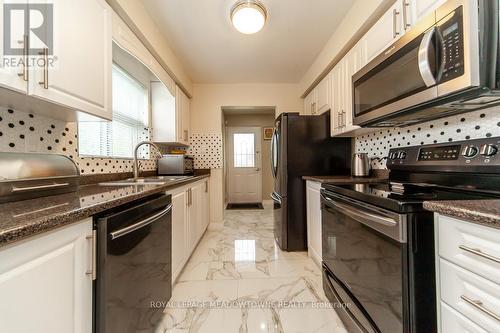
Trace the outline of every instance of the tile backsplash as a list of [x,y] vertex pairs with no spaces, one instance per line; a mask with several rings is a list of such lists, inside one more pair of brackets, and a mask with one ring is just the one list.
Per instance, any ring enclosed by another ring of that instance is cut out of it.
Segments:
[[355,137],[355,146],[356,152],[362,152],[367,153],[372,160],[372,167],[375,169],[382,169],[386,168],[386,158],[390,148],[458,141],[481,138],[500,136],[500,108],[492,108],[453,116],[407,127],[401,128],[382,129],[366,134]]
[[[72,158],[78,166],[82,175],[89,174],[124,172],[131,172],[133,164],[131,159],[104,158],[96,157],[80,157],[78,153],[78,136],[77,123],[51,119],[35,114],[27,113],[15,110],[0,108],[0,151],[5,152],[32,152],[62,154]],[[153,160],[141,160],[141,170],[152,170],[156,169],[156,162]]]
[[194,157],[195,167],[197,169],[218,169],[223,167],[223,151],[222,134],[192,134],[190,137],[190,146],[188,150],[188,154]]

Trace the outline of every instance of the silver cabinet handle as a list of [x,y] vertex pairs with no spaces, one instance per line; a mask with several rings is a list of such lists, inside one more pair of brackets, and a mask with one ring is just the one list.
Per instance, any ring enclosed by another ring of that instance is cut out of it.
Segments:
[[208,193],[209,189],[209,185],[207,180],[205,183],[205,193]]
[[44,59],[44,64],[43,81],[40,81],[39,84],[43,86],[45,90],[49,88],[49,84],[48,79],[49,81],[48,64],[48,48],[44,48],[42,52],[39,53],[39,55],[43,55]]
[[110,233],[111,239],[112,240],[119,238],[144,227],[151,224],[156,221],[170,212],[172,208],[172,204],[169,204],[166,208],[159,212],[149,217],[134,224]]
[[393,9],[393,38],[396,38],[400,33],[397,29],[397,17],[398,17],[400,13],[397,9]]
[[410,3],[407,1],[409,0],[403,0],[403,9],[402,7],[403,15],[403,19],[404,29],[405,31],[409,28],[411,27],[411,23],[409,21],[408,16],[408,11],[410,8]]
[[34,190],[39,190],[56,188],[60,187],[64,187],[70,185],[69,183],[53,183],[55,184],[42,185],[26,187],[12,187],[12,192],[20,192]]
[[460,249],[467,252],[474,254],[481,257],[500,264],[500,258],[487,254],[483,252],[479,249],[471,248],[467,246],[463,245],[460,245],[459,248]]
[[17,75],[21,77],[22,77],[24,81],[28,81],[29,77],[28,65],[29,57],[28,59],[29,56],[28,51],[29,53],[28,44],[29,42],[27,33],[23,35],[23,40],[19,40],[18,43],[23,45],[23,58],[24,56],[23,67],[22,72]]
[[432,41],[432,39],[435,33],[436,29],[434,26],[433,28],[426,32],[420,44],[418,52],[418,65],[421,76],[424,82],[428,87],[432,86],[436,84],[436,79],[430,67],[430,63],[428,54]]
[[474,300],[464,295],[461,295],[460,298],[477,309],[498,321],[500,321],[500,315],[497,314],[483,306],[483,303],[479,300]]
[[92,280],[96,280],[97,266],[97,230],[93,230],[91,235],[86,237],[87,240],[91,240],[91,261],[92,261],[90,270],[86,272],[86,275],[90,275],[92,279]]

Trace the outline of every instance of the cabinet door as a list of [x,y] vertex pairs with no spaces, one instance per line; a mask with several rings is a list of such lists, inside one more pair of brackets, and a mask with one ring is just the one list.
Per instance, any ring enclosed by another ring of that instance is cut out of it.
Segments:
[[51,0],[53,7],[54,56],[56,59],[53,66],[44,66],[34,69],[30,74],[28,93],[37,97],[103,118],[112,119],[111,96],[112,32],[112,21],[111,10],[104,0]]
[[203,223],[202,224],[203,226],[202,235],[208,227],[208,226],[210,222],[210,195],[209,191],[210,189],[209,184],[209,180],[207,179],[204,183],[204,185],[202,197],[203,208],[202,209],[202,219]]
[[320,188],[322,186],[316,182],[307,181],[307,191],[306,195],[307,201],[307,222],[308,244],[308,249],[309,255],[320,267],[322,260],[321,216]]
[[189,189],[189,205],[188,242],[188,246],[191,252],[193,251],[199,239],[200,239],[203,227],[202,226],[202,208],[203,210],[202,201],[202,191],[203,183],[200,183],[193,186]]
[[344,132],[347,131],[356,129],[361,127],[353,125],[353,84],[352,79],[353,75],[367,64],[366,53],[366,41],[363,39],[354,46],[351,50],[346,56],[345,73],[345,101],[344,112],[341,117],[341,122]]
[[189,99],[181,89],[176,85],[176,123],[177,128],[176,132],[177,142],[187,145],[189,144],[189,136],[190,114],[190,104]]
[[[10,1],[2,1],[0,3],[0,34],[1,38],[0,45],[0,54],[2,57],[0,64],[0,86],[6,88],[11,89],[26,94],[28,86],[27,80],[28,80],[26,69],[20,62],[21,58],[18,56],[13,57],[5,56],[4,40],[8,31],[4,30],[4,15],[11,15],[11,30],[9,32],[11,35],[11,42],[17,47],[24,49],[26,41],[25,37],[23,33],[24,28],[16,26],[16,23],[14,13],[4,13],[4,6],[6,2],[11,3]],[[23,3],[17,3],[16,6],[23,6],[27,11],[27,2]]]
[[343,112],[344,102],[345,97],[344,94],[344,58],[336,65],[330,74],[331,76],[332,96],[331,123],[331,135],[333,136],[338,134],[342,132],[342,126],[341,117]]
[[447,1],[445,0],[405,0],[405,6],[409,13],[406,15],[411,18],[410,25],[413,25],[436,9],[441,5]]
[[175,99],[162,82],[151,82],[151,112],[152,120],[153,140],[156,142],[167,143],[176,142],[176,122]]
[[304,114],[307,115],[312,115],[316,114],[316,88],[315,88],[308,94],[304,100]]
[[86,237],[92,237],[92,221],[89,220],[56,230],[0,250],[0,331],[5,332],[30,333],[34,332],[45,333],[92,333],[92,276],[85,273],[92,269],[92,239]]
[[172,194],[172,281],[174,282],[181,271],[188,256],[187,252],[188,250],[186,241],[188,224],[187,217],[187,196],[185,190],[180,191]]
[[331,109],[331,94],[330,81],[330,77],[328,74],[317,86],[315,89],[316,91],[316,114],[321,114]]
[[394,4],[373,26],[366,34],[365,37],[367,41],[367,55],[368,61],[372,60],[375,57],[383,50],[404,34],[402,12],[402,4],[401,0],[397,0]]

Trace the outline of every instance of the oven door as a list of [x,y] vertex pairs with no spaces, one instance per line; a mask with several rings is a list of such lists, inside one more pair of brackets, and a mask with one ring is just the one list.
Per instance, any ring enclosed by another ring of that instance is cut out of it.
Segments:
[[349,310],[336,310],[344,320],[347,327],[359,327],[359,332],[407,332],[408,323],[406,300],[409,298],[405,295],[407,288],[407,273],[406,216],[387,211],[346,197],[322,190],[322,239],[323,243],[324,285],[325,292],[332,302],[339,302],[335,299],[340,297]]

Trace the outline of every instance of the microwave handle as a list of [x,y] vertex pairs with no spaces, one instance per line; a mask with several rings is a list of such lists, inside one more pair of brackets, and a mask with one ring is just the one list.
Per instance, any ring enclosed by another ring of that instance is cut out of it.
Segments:
[[436,79],[430,67],[429,56],[429,51],[434,36],[436,32],[436,27],[432,28],[425,33],[421,42],[419,46],[418,55],[418,65],[421,76],[423,80],[427,87],[433,86],[437,83]]

